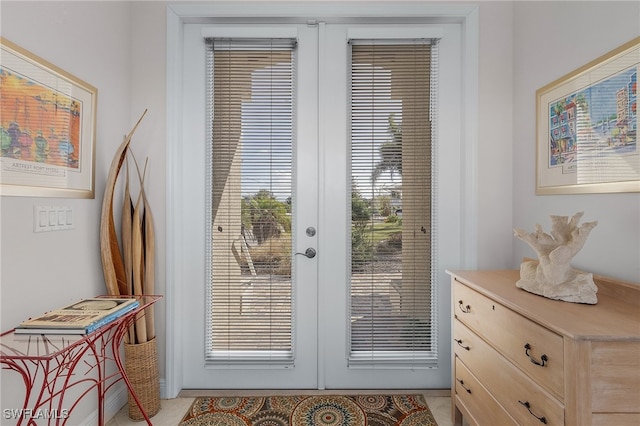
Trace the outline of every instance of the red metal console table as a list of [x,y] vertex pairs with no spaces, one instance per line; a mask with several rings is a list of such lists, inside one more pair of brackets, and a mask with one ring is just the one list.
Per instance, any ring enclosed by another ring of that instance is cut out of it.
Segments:
[[[142,315],[145,309],[155,303],[163,296],[136,296],[140,301],[140,306],[122,317],[87,335],[17,335],[11,330],[0,335],[0,362],[3,370],[11,370],[21,374],[25,387],[25,395],[22,409],[4,410],[6,420],[7,414],[14,414],[18,425],[36,426],[38,420],[44,420],[49,425],[64,426],[81,399],[96,388],[98,399],[98,425],[104,426],[104,401],[107,391],[120,381],[124,381],[131,395],[136,402],[148,425],[152,425],[127,376],[121,357],[120,348],[129,327],[136,317]],[[64,404],[65,394],[72,389],[77,398],[71,403]],[[107,366],[111,360],[118,369],[114,372],[107,371]],[[80,365],[85,366],[86,371],[81,372],[75,370]]]

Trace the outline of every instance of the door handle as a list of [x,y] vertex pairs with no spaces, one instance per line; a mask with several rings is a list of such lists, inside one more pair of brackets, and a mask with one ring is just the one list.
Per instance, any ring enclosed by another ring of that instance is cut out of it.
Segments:
[[317,253],[315,249],[311,248],[307,248],[304,253],[294,253],[297,255],[302,255],[310,259],[314,258],[315,257]]

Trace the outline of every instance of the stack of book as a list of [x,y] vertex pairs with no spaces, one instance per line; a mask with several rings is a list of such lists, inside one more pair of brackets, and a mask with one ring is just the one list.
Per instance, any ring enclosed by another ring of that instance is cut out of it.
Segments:
[[97,298],[84,299],[66,307],[49,312],[39,317],[27,320],[19,324],[14,330],[14,334],[88,334],[116,320],[139,306],[140,302],[135,298],[109,298],[99,297]]

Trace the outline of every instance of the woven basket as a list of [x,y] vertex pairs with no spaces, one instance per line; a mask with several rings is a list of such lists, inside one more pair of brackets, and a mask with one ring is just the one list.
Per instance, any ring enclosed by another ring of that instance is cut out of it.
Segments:
[[[157,413],[160,409],[159,386],[159,372],[157,352],[157,342],[155,338],[145,343],[135,344],[125,344],[125,370],[135,392],[147,415],[151,417]],[[133,420],[144,420],[144,416],[129,391],[128,398],[129,417]]]

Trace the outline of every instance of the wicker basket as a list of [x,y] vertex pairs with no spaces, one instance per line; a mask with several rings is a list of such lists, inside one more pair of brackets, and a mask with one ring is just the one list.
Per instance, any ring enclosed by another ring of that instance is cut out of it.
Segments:
[[[125,344],[125,370],[135,392],[147,415],[151,417],[157,413],[160,409],[159,386],[159,372],[157,352],[157,342],[155,338],[145,343],[135,344]],[[131,393],[128,393],[128,399],[129,417],[133,420],[144,420],[144,417]]]

